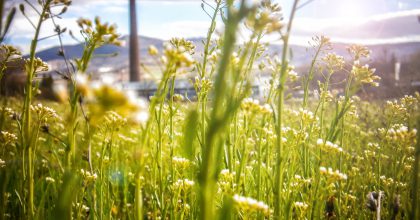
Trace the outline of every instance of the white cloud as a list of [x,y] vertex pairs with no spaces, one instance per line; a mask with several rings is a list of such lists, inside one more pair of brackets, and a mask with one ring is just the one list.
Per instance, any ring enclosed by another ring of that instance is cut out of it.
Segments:
[[[27,39],[22,41],[16,42],[21,49],[23,53],[28,53],[30,44],[33,37],[34,37],[35,31],[28,21],[24,18],[19,18],[14,21],[14,27],[11,31],[9,36],[14,37],[18,37],[22,39]],[[68,35],[68,31],[72,29],[73,33],[79,33],[79,28],[76,22],[77,18],[64,18],[59,20],[55,20],[58,25],[62,28],[67,27],[67,32],[63,36],[64,43],[68,44],[69,43],[75,43]],[[42,24],[39,39],[50,36],[55,34],[53,22],[49,21]],[[58,41],[56,37],[53,37],[47,40],[43,40],[39,42],[38,50],[46,47],[51,47],[51,45],[58,44]]]
[[382,14],[364,18],[346,18],[322,19],[299,17],[295,19],[293,29],[292,39],[293,43],[301,45],[306,44],[310,40],[312,36],[319,35],[329,36],[334,42],[353,43],[358,43],[370,45],[375,44],[385,44],[411,42],[419,42],[420,36],[420,24],[418,24],[417,18],[420,14],[420,9],[413,10],[403,11]]
[[420,9],[412,9],[414,10],[398,11],[396,12],[379,15],[374,16],[370,17],[369,21],[370,20],[377,21],[390,19],[394,18],[398,18],[410,16],[420,16]]
[[105,7],[104,8],[103,13],[110,13],[116,15],[114,14],[128,13],[128,7],[127,9],[126,5],[122,6],[111,6],[113,5]]
[[[194,21],[186,20],[184,21],[179,21],[169,22],[157,25],[148,25],[147,27],[143,27],[143,31],[149,35],[147,36],[156,37],[162,39],[169,39],[173,37],[182,37],[186,38],[197,37],[202,37],[206,35],[208,28],[210,24],[210,21]],[[218,29],[221,28],[219,24]]]
[[[418,35],[412,30],[417,21],[417,16],[420,15],[420,9],[413,9],[415,10],[402,11],[377,15],[363,18],[364,17],[317,18],[301,17],[297,17],[294,22],[293,31],[291,40],[292,44],[306,45],[311,38],[316,35],[321,35],[329,36],[333,41],[369,44],[384,43],[419,42],[420,30]],[[56,20],[62,27],[66,27],[71,30],[76,34],[79,32],[76,22],[78,16],[90,16],[87,18],[92,18],[96,15],[91,12],[98,13],[104,19],[126,16],[128,1],[94,0],[90,0],[88,5],[85,1],[79,0],[75,0],[73,4],[69,9],[65,16],[74,16]],[[157,22],[151,21],[144,21],[141,25],[139,30],[141,34],[162,39],[169,39],[173,37],[205,37],[211,21],[181,20],[174,18],[174,20]],[[25,46],[24,51],[28,51],[30,40],[33,36],[34,31],[32,27],[18,12],[17,16],[11,29],[9,36],[28,39],[26,44],[19,42],[20,45]],[[369,33],[369,28],[373,24],[385,23],[401,27],[392,32],[388,30],[375,30],[374,34]],[[175,0],[169,1],[161,0],[140,0],[140,2],[154,2],[159,1],[159,4],[174,4],[177,2],[198,2],[201,0]],[[54,28],[50,21],[44,24],[41,32],[43,37],[54,34]],[[27,13],[31,20],[35,23],[37,18],[36,14],[27,7]],[[118,32],[124,34],[128,34],[128,27],[125,23],[118,28]],[[279,37],[274,35],[266,38],[265,41],[278,42]],[[69,37],[65,37],[65,43],[75,43]],[[411,19],[409,24],[403,23],[405,18]],[[222,23],[218,22],[218,30],[222,30]],[[241,31],[242,35],[245,36],[249,33]],[[401,18],[400,25],[395,21]],[[50,41],[46,41],[40,44],[42,46]],[[59,42],[51,42],[52,45]]]
[[385,21],[393,19],[402,18],[413,16],[420,16],[420,9],[413,9],[415,10],[402,11],[387,13],[368,17],[360,18],[349,17],[339,18],[316,18],[298,17],[295,19],[293,29],[297,32],[317,32],[335,28],[339,28],[341,29],[344,27],[352,28],[373,22],[378,22]]

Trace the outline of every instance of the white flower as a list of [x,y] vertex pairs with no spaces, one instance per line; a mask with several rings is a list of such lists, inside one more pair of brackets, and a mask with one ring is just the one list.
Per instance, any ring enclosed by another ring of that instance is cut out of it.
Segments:
[[320,167],[320,172],[321,174],[325,174],[327,171],[328,170],[324,167]]
[[89,90],[88,79],[87,74],[81,73],[76,73],[75,76],[76,89],[81,95],[85,96],[87,95]]
[[191,180],[187,179],[179,179],[174,183],[174,187],[178,189],[182,189],[185,190],[189,189],[194,186],[195,182]]
[[135,92],[135,91],[130,90],[125,92],[130,102],[136,106],[136,110],[137,110],[134,114],[132,119],[136,122],[140,124],[142,124],[146,123],[149,118],[149,112],[148,110],[149,106],[147,100],[146,100],[143,98],[138,96]]
[[0,168],[2,168],[6,166],[6,162],[0,158]]
[[318,147],[319,146],[324,144],[324,141],[322,139],[318,139],[317,142]]
[[333,180],[347,180],[347,178],[348,178],[346,174],[340,173],[340,171],[338,170],[333,171],[333,169],[331,168],[320,167],[320,173],[324,175],[330,179]]
[[269,215],[270,211],[268,205],[261,201],[258,201],[252,198],[240,196],[236,194],[233,196],[233,198],[235,202],[239,207],[239,208],[244,210],[245,211],[256,211],[256,212],[260,211],[264,213],[265,215]]
[[307,204],[303,202],[295,202],[294,205],[296,207],[304,210],[308,208],[308,204]]
[[51,177],[47,177],[45,178],[46,182],[51,183],[55,183],[55,179],[54,179]]
[[0,139],[4,142],[2,143],[7,143],[15,141],[17,141],[18,137],[17,139],[17,136],[13,134],[6,131],[1,131],[1,134],[0,132],[2,139]]
[[30,108],[33,111],[37,114],[40,119],[45,120],[49,118],[55,119],[59,119],[61,118],[57,115],[55,110],[49,107],[45,106],[44,106],[40,103],[36,104],[38,105],[31,105]]
[[148,51],[149,55],[154,56],[158,54],[159,52],[157,48],[153,45],[150,45],[148,49]]
[[55,95],[59,100],[59,101],[64,102],[68,100],[68,90],[66,86],[60,83],[54,83],[52,88]]
[[190,161],[188,159],[180,157],[176,157],[176,156],[172,158],[172,160],[175,166],[183,167],[187,167],[190,163]]

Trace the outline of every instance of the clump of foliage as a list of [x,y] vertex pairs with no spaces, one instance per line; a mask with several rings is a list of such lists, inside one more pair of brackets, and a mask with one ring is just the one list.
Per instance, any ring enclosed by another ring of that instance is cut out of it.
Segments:
[[[60,102],[45,102],[35,99],[38,83],[36,76],[49,68],[35,54],[40,27],[45,20],[58,17],[50,11],[51,7],[63,7],[62,14],[70,1],[38,1],[41,10],[29,58],[25,63],[27,82],[23,101],[2,97],[0,128],[0,218],[55,219],[271,219],[397,218],[417,218],[419,160],[420,152],[418,126],[420,94],[408,95],[396,100],[371,102],[364,101],[354,95],[364,86],[379,86],[379,78],[368,64],[370,50],[360,45],[349,46],[347,57],[328,52],[333,45],[327,37],[315,37],[311,43],[314,54],[309,72],[298,74],[289,62],[289,45],[294,15],[301,4],[295,0],[287,23],[283,21],[281,7],[267,0],[255,5],[242,1],[235,5],[232,0],[203,1],[203,6],[211,20],[201,60],[194,60],[195,45],[188,40],[175,38],[169,41],[161,52],[151,45],[148,52],[159,64],[162,71],[156,94],[148,101],[129,92],[121,91],[105,83],[93,86],[87,69],[94,50],[104,44],[119,44],[116,28],[96,18],[94,22],[83,18],[78,21],[85,44],[83,57],[70,62],[62,50],[62,55],[68,67],[66,73],[60,73],[66,81],[64,86],[54,89]],[[191,82],[196,91],[197,101],[193,102],[187,97],[175,93],[175,79],[185,73],[197,74]],[[252,98],[252,80],[257,75],[255,65],[272,74],[261,99]],[[262,37],[268,34],[279,35],[284,43],[280,59],[266,52]],[[286,91],[300,78],[304,94],[302,100],[289,98]],[[338,94],[331,90],[331,75],[345,73],[346,80],[341,83],[342,92]],[[250,30],[248,38],[240,46],[237,42],[237,33],[240,27]],[[216,39],[215,30],[216,22],[224,22],[225,32]],[[323,75],[318,88],[309,88],[315,74]],[[65,32],[58,28],[58,36]]]

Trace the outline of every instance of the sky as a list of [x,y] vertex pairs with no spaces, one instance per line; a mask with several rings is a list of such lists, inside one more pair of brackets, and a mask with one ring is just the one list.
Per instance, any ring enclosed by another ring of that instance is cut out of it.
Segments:
[[[325,34],[336,41],[344,41],[362,43],[416,41],[420,42],[420,23],[417,23],[417,18],[420,14],[420,0],[314,0],[297,11],[295,22],[292,43],[299,44],[304,44],[315,35]],[[140,35],[158,38],[166,40],[175,37],[183,37],[188,38],[205,36],[210,22],[209,18],[203,11],[201,7],[201,0],[174,0],[170,1],[158,0],[138,0],[137,4],[138,20],[138,29]],[[79,17],[92,18],[100,16],[101,20],[116,24],[118,32],[125,36],[129,31],[128,0],[74,0],[72,5],[60,20],[57,20],[61,27],[66,27],[76,33],[80,32],[76,22]],[[28,53],[30,41],[34,34],[34,30],[26,19],[19,11],[10,31],[7,42],[18,46],[24,53]],[[284,16],[288,16],[293,0],[274,0],[282,5]],[[50,38],[39,43],[40,50],[57,45],[57,38]],[[45,23],[42,29],[42,34],[41,38],[53,34],[53,27],[51,23]],[[35,23],[37,15],[26,6],[26,14]],[[390,32],[387,28],[391,19],[395,20],[390,27],[397,27],[398,31]],[[73,44],[77,43],[66,34],[64,44]],[[13,4],[17,6],[22,0],[9,0],[9,7]],[[278,37],[267,38],[267,41],[275,41]],[[300,0],[301,4],[308,0]],[[375,29],[380,26],[379,31]],[[369,27],[368,22],[372,22]],[[206,0],[210,2],[215,0]],[[223,28],[219,25],[219,29]]]

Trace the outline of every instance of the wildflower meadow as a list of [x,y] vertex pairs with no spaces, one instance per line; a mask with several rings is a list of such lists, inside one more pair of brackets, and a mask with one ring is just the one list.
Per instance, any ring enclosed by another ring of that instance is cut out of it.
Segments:
[[[50,69],[49,65],[36,56],[42,24],[59,19],[72,6],[70,0],[26,1],[3,16],[0,27],[0,37],[12,28],[13,13],[26,13],[30,10],[36,11],[38,21],[33,21],[34,31],[29,54],[25,57],[11,45],[1,44],[0,78],[6,75],[10,63],[21,61],[25,74],[24,93],[20,96],[0,96],[0,219],[311,219],[420,219],[419,165],[420,149],[418,129],[420,124],[420,94],[416,93],[389,100],[367,99],[359,95],[361,90],[381,86],[380,73],[370,64],[370,48],[360,45],[351,45],[343,55],[332,52],[334,45],[327,36],[315,36],[308,45],[312,60],[308,72],[298,72],[291,61],[289,40],[293,37],[293,22],[297,8],[302,1],[295,0],[288,17],[284,17],[281,5],[268,0],[257,1],[207,0],[201,2],[211,19],[206,37],[200,46],[182,38],[173,38],[160,49],[150,45],[148,53],[158,71],[157,91],[150,97],[143,97],[134,92],[120,89],[109,83],[94,83],[88,68],[95,50],[104,45],[121,45],[117,27],[98,18],[92,20],[80,18],[78,24],[84,47],[82,56],[74,60],[61,53],[67,71],[58,73],[65,81],[66,85],[53,87],[54,100],[40,99],[42,74]],[[189,75],[189,81],[196,94],[194,98],[175,92],[175,80]],[[253,96],[253,83],[261,70],[270,73],[260,97]],[[267,51],[263,37],[268,35],[281,39],[282,46],[275,56]],[[246,40],[238,40],[239,29],[246,29]],[[64,34],[64,28],[56,25],[57,36]],[[215,26],[223,23],[223,33],[217,33]],[[296,87],[303,91],[301,96],[295,97]],[[330,80],[337,75],[344,79],[338,82]],[[195,49],[199,46],[204,48],[198,55]],[[146,64],[141,71],[149,71]]]

